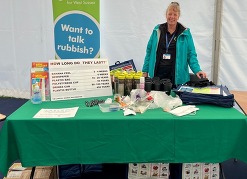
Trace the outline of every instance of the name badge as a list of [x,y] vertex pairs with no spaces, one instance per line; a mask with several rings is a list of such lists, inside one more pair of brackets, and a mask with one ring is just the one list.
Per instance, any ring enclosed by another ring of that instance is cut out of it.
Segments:
[[171,59],[171,54],[163,54],[163,59]]

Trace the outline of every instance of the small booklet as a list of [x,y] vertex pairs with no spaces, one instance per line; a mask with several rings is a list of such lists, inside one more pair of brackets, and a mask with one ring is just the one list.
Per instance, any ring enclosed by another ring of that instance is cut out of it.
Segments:
[[30,72],[31,89],[31,95],[32,93],[33,87],[35,82],[38,81],[38,83],[39,83],[42,96],[42,101],[50,101],[50,95],[49,78],[49,73],[48,62],[32,62],[32,64]]
[[202,94],[216,94],[221,95],[222,93],[222,91],[221,87],[217,86],[212,86],[202,87],[198,87],[184,86],[180,86],[180,89],[179,87],[178,91],[183,92],[199,93]]

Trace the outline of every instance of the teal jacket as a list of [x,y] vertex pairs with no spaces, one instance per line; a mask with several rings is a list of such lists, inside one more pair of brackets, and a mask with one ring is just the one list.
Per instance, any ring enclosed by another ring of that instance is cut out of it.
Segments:
[[[195,74],[201,71],[200,65],[199,65],[195,48],[192,36],[190,32],[189,28],[185,28],[185,30],[177,37],[176,48],[176,54],[175,75],[175,85],[183,84],[189,81],[190,81],[189,66],[192,71]],[[159,25],[157,25],[153,30],[153,31],[147,45],[146,54],[142,70],[144,72],[146,72],[150,75],[148,76],[152,78],[154,77],[154,73],[156,61],[156,53],[159,41],[160,35]]]

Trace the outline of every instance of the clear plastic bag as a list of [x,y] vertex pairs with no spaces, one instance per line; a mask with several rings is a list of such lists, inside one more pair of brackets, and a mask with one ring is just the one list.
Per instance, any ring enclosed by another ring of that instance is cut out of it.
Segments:
[[169,111],[177,107],[182,105],[182,101],[179,97],[179,96],[174,97],[170,96],[168,96],[165,92],[157,91],[153,91],[151,95],[153,96],[154,100],[154,104],[155,104],[159,107],[163,109],[165,111]]

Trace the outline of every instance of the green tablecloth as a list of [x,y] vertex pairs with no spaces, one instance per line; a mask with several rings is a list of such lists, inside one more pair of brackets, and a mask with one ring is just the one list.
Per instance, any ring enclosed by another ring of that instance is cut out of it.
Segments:
[[[228,108],[206,105],[197,105],[201,109],[194,115],[190,115],[182,117],[178,117],[162,111],[162,109],[154,109],[146,111],[144,114],[138,114],[135,116],[124,116],[122,111],[106,113],[102,113],[98,106],[90,107],[85,106],[85,99],[77,99],[77,100],[45,102],[39,105],[34,105],[29,101],[7,118],[0,134],[0,171],[6,174],[8,168],[15,159],[20,159],[23,165],[27,167],[33,166],[56,165],[79,163],[89,164],[98,163],[120,163],[143,162],[221,162],[233,158],[237,158],[243,161],[247,162],[247,117],[233,108]],[[48,109],[61,108],[68,108],[70,107],[79,107],[75,117],[63,119],[34,119],[33,116],[42,108]]]

